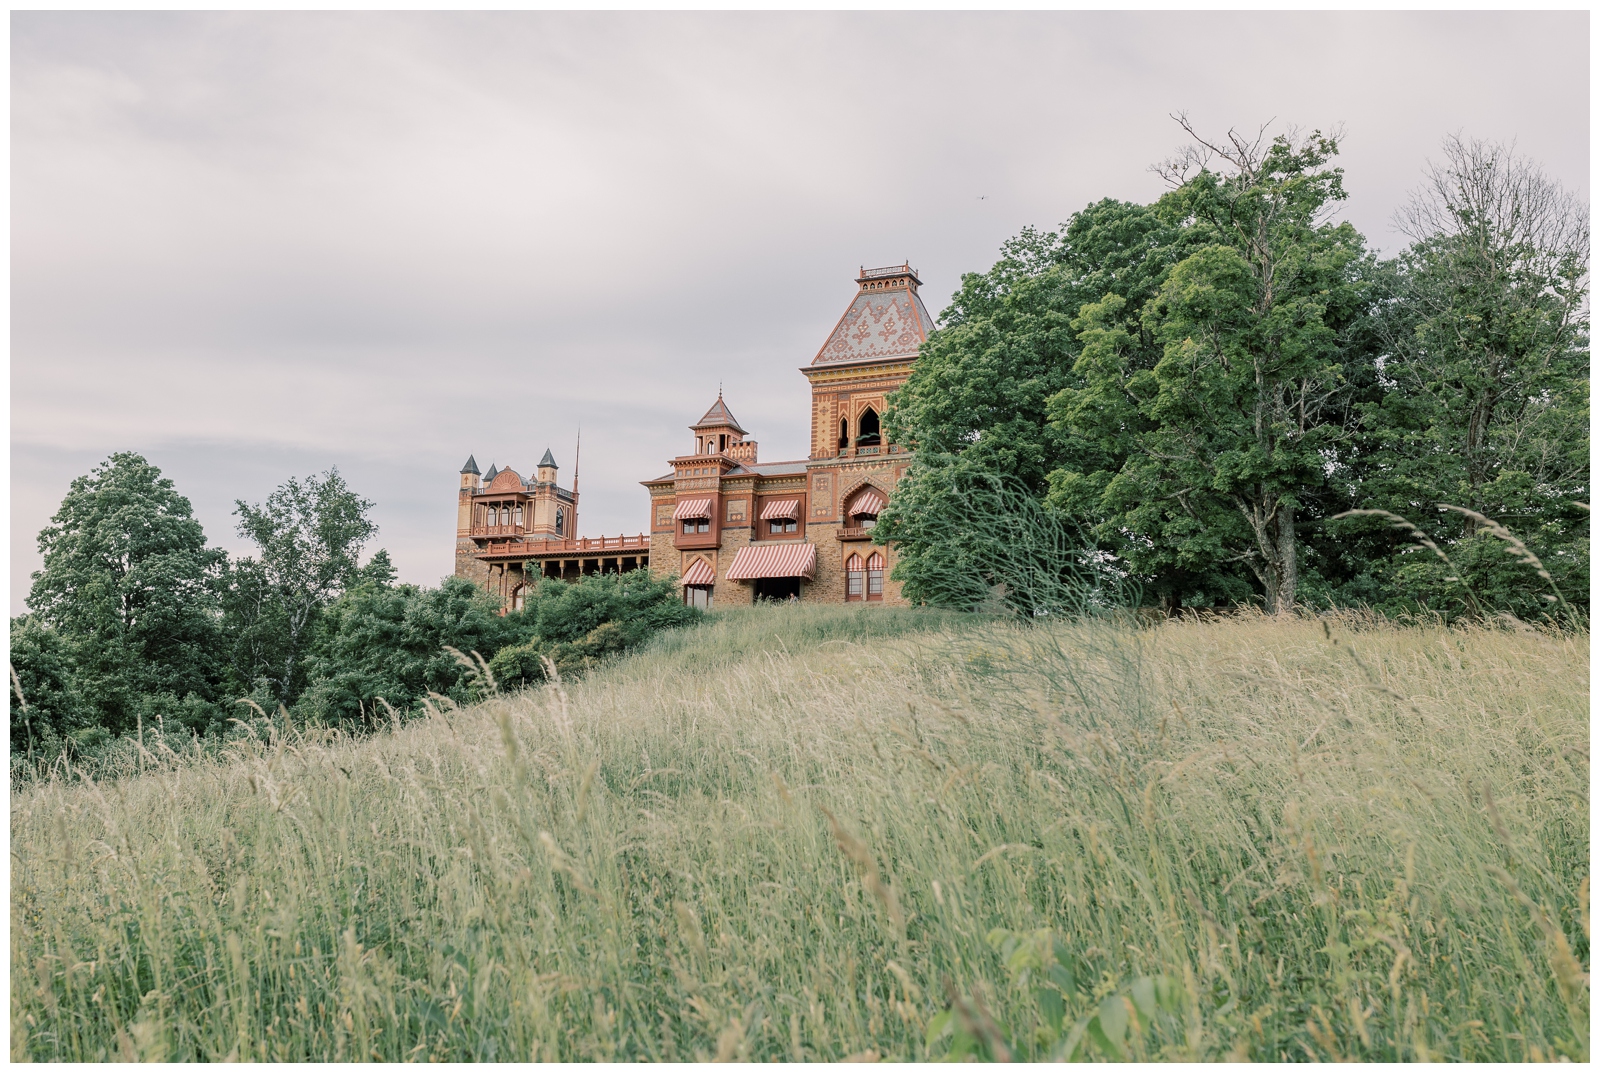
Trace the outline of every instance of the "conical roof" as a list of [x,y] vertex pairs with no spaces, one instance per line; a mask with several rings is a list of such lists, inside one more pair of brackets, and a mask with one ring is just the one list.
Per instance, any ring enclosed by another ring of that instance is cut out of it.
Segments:
[[716,401],[700,420],[690,427],[694,429],[713,427],[730,427],[742,434],[746,434],[746,430],[742,428],[727,408],[720,392]]
[[499,471],[495,465],[491,464],[489,471],[484,476],[485,483],[492,482]]
[[913,359],[934,325],[917,293],[920,282],[914,269],[905,265],[861,271],[858,293],[813,361],[811,365]]
[[544,467],[559,468],[550,449],[547,447],[542,458],[538,464],[539,467]]
[[463,474],[471,473],[477,476],[480,472],[473,456],[470,454],[468,459],[460,471]]

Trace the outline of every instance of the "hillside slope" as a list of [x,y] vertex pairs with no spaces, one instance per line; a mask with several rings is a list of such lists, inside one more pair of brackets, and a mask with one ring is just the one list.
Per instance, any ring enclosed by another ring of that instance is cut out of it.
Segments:
[[956,1051],[1188,1058],[1586,1058],[1588,1051],[1588,637],[1243,618],[1136,630],[1095,624],[1032,629],[886,609],[782,607],[719,614],[579,682],[491,700],[357,742],[299,733],[223,762],[169,760],[143,778],[104,785],[65,779],[12,792],[12,1055],[38,1059],[837,1059],[856,1055],[917,1060]]

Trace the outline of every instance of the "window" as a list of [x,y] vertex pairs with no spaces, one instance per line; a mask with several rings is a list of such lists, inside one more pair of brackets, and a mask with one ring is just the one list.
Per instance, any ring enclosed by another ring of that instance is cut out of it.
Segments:
[[514,520],[512,524],[519,526],[523,525],[524,519],[524,513],[522,505],[518,504],[514,510]]
[[705,586],[685,585],[684,590],[684,601],[689,606],[709,610],[712,605],[713,586]]
[[856,440],[857,445],[874,445],[880,443],[880,425],[878,415],[873,408],[869,407],[860,414],[858,426],[859,433]]
[[510,609],[513,611],[522,611],[525,606],[525,587],[520,585],[512,592]]
[[857,517],[858,527],[864,530],[870,530],[876,526],[876,515],[862,515]]
[[869,558],[866,565],[866,599],[871,600],[881,600],[883,592],[883,578],[885,561],[881,553],[874,552]]
[[858,601],[863,599],[865,588],[865,576],[863,562],[859,555],[851,555],[846,564],[847,584],[846,601]]
[[564,534],[564,527],[565,517],[563,509],[557,509],[555,519],[555,530],[558,535]]
[[840,423],[838,443],[838,448],[843,449],[847,447],[849,442],[848,429],[848,419],[841,419]]
[[797,522],[793,519],[774,519],[769,522],[770,528],[770,532],[774,534],[793,533],[797,531]]
[[726,434],[719,435],[719,451],[726,451],[728,437]]
[[683,531],[685,534],[706,533],[710,531],[710,522],[706,517],[701,519],[686,519],[683,523]]

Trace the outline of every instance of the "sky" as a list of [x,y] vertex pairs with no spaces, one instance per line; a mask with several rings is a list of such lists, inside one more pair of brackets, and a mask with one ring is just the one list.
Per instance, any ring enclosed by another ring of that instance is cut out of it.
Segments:
[[1004,240],[1030,225],[1050,229],[1101,197],[1149,202],[1165,190],[1151,168],[1185,144],[1173,114],[1186,113],[1201,132],[1340,128],[1348,199],[1342,211],[1382,252],[1401,246],[1391,221],[1447,133],[1508,142],[1585,197],[1589,187],[1588,13],[232,13],[12,13],[11,18],[11,613],[23,612],[41,530],[73,480],[117,450],[143,453],[188,497],[211,542],[240,555],[234,501],[259,502],[286,479],[336,468],[366,498],[403,581],[432,585],[452,570],[457,474],[468,455],[527,474],[548,446],[569,479],[581,427],[581,534],[636,533],[648,528],[646,480],[692,446],[688,428],[722,392],[767,462],[805,457],[808,441],[807,365],[854,295],[857,269],[911,260],[935,318],[966,272],[987,269]]

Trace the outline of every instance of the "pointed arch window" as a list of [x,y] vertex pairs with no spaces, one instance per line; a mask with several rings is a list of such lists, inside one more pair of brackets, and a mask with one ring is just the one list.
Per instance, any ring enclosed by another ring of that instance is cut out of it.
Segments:
[[881,601],[883,597],[883,588],[885,561],[881,553],[874,552],[866,561],[866,599]]
[[555,517],[555,532],[559,535],[564,535],[565,514],[563,510],[558,508]]
[[518,585],[511,594],[510,607],[510,611],[522,611],[525,607],[526,585]]
[[875,410],[869,406],[862,412],[858,421],[858,434],[856,441],[858,446],[878,445],[881,441],[879,416]]
[[838,448],[842,450],[848,447],[849,443],[849,430],[848,419],[841,419],[839,427]]
[[861,556],[852,554],[846,562],[846,578],[847,582],[846,595],[846,601],[859,601],[864,599],[866,584],[865,566]]

